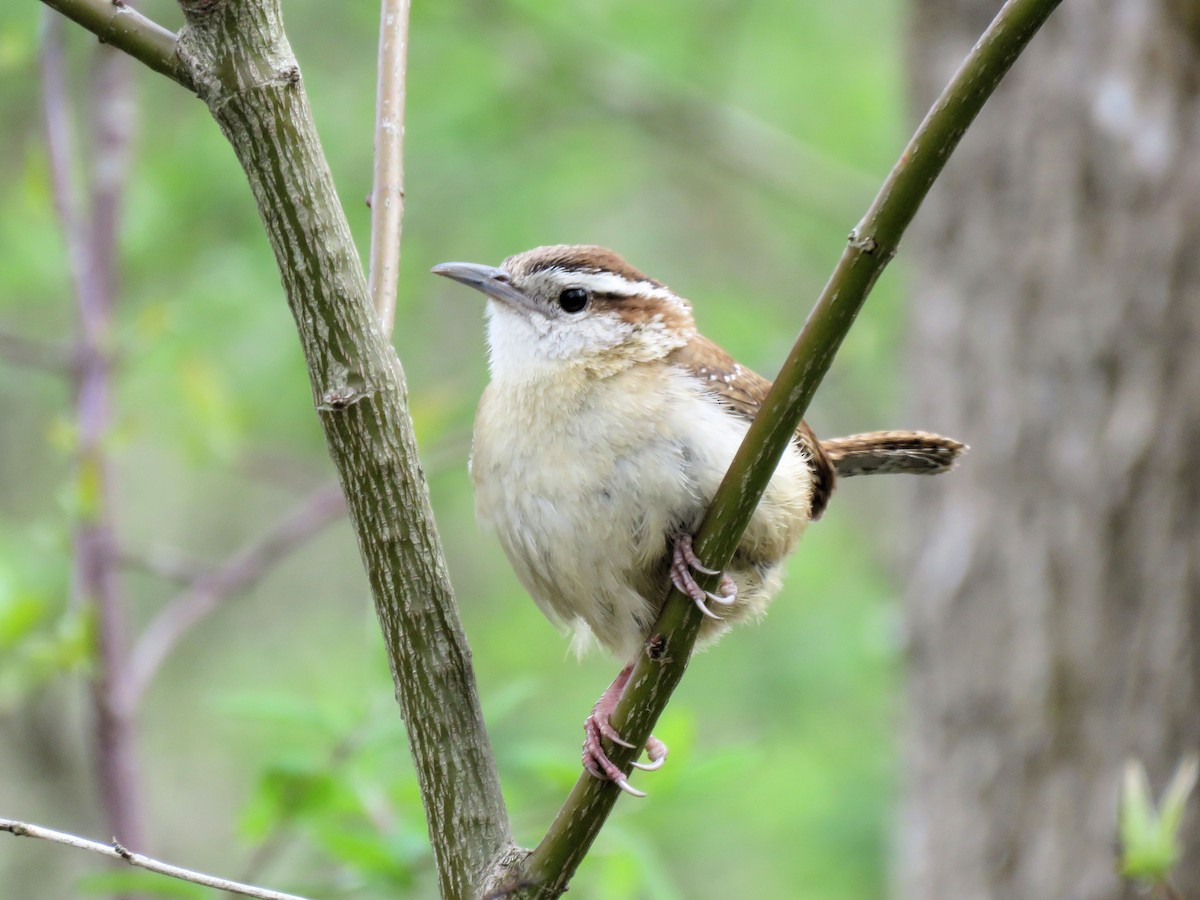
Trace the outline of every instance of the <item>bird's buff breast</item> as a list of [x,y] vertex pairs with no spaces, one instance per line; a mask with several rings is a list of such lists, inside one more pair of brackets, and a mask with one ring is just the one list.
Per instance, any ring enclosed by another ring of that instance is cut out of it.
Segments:
[[623,392],[638,391],[636,371],[585,384],[508,385],[492,383],[479,408],[471,469],[479,521],[494,530],[523,584],[548,617],[581,633],[586,630],[619,655],[633,652],[654,618],[654,605],[643,596],[665,586],[665,561],[668,536],[703,511],[699,484],[689,469],[690,449],[672,426],[675,417],[654,391],[646,390],[640,403],[609,402]]

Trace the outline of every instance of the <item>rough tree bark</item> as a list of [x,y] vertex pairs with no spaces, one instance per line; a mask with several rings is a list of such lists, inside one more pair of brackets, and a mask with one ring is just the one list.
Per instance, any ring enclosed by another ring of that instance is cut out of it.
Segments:
[[[914,516],[911,542],[914,564],[907,605],[910,657],[908,780],[900,824],[898,880],[901,895],[916,898],[1114,898],[1134,895],[1115,873],[1116,805],[1122,761],[1142,758],[1158,791],[1183,754],[1200,746],[1200,254],[1200,33],[1194,0],[1103,0],[1064,7],[998,93],[933,192],[908,248],[915,263],[912,351],[918,421],[970,440],[973,455],[943,490],[924,494]],[[923,109],[996,6],[995,0],[919,1],[914,14],[915,109]],[[1200,829],[1194,808],[1184,820],[1184,860],[1172,881],[1185,897],[1200,896]]]

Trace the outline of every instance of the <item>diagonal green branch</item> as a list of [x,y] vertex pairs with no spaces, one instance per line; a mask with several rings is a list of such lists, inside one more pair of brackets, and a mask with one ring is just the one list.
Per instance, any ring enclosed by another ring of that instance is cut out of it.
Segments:
[[[855,231],[736,456],[695,539],[698,556],[717,568],[727,565],[781,457],[872,286],[895,253],[902,235],[962,136],[992,92],[1060,0],[1008,0],[922,122]],[[616,729],[635,745],[642,746],[685,670],[702,617],[691,601],[673,590],[636,666],[613,719]],[[549,830],[526,864],[521,897],[557,897],[563,892],[615,803],[619,788],[583,773]],[[615,746],[609,755],[618,766],[627,768],[636,751]],[[707,587],[715,588],[716,577],[709,577]]]
[[176,35],[145,16],[121,0],[42,0],[45,4],[97,35],[100,40],[121,50],[158,72],[167,76],[189,90],[195,90],[191,76],[176,53]]

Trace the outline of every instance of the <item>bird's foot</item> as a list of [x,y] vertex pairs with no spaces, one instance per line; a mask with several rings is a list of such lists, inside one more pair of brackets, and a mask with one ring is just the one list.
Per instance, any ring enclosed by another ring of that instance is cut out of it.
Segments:
[[709,575],[716,575],[719,571],[704,566],[693,550],[692,537],[686,533],[678,536],[675,540],[670,571],[672,581],[676,588],[691,598],[703,614],[711,618],[718,619],[722,618],[708,608],[708,601],[727,606],[735,602],[737,595],[736,583],[727,574],[721,573],[720,593],[715,593],[702,589],[692,574],[692,570]]
[[[609,758],[602,745],[602,739],[606,739],[614,744],[628,748],[635,746],[624,740],[611,724],[610,719],[629,679],[633,668],[632,663],[622,670],[596,703],[584,724],[585,738],[583,745],[582,762],[585,769],[597,779],[611,781],[628,794],[637,797],[644,797],[645,793],[634,788],[629,783],[627,777]],[[656,770],[664,764],[668,751],[667,745],[651,735],[645,746],[648,763],[632,762],[633,767],[647,771]]]

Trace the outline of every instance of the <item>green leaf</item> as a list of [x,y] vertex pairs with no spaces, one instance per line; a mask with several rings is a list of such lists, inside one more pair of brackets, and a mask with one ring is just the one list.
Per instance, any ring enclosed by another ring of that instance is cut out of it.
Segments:
[[1139,761],[1131,760],[1126,763],[1119,815],[1119,832],[1122,850],[1120,864],[1121,873],[1129,878],[1155,883],[1165,882],[1179,857],[1178,831],[1188,797],[1195,786],[1200,768],[1200,760],[1193,753],[1182,760],[1164,794],[1161,807],[1156,809],[1151,796],[1145,767]]
[[[15,708],[27,694],[65,673],[86,670],[90,664],[93,644],[91,636],[92,612],[89,607],[63,614],[48,634],[31,630],[19,636],[21,640],[11,643],[11,651],[0,656],[0,711]],[[6,647],[6,641],[0,640],[0,648]]]
[[47,606],[45,598],[29,593],[18,593],[8,585],[0,573],[0,649],[11,648],[31,634],[37,626],[43,622],[47,613]]
[[360,826],[348,825],[345,821],[327,820],[315,824],[312,834],[318,844],[332,857],[353,869],[361,875],[376,878],[382,876],[391,881],[411,883],[413,873],[407,862],[408,852],[400,852],[389,836],[378,831]]
[[283,824],[314,813],[323,813],[331,808],[339,790],[339,786],[333,776],[310,762],[297,760],[280,760],[271,765],[261,774],[254,794],[242,817],[242,829],[250,837],[258,839]]
[[1177,834],[1188,798],[1195,787],[1200,770],[1200,755],[1193,753],[1185,757],[1179,765],[1164,793],[1160,811],[1160,819],[1162,830],[1173,837]]

